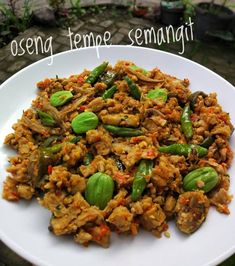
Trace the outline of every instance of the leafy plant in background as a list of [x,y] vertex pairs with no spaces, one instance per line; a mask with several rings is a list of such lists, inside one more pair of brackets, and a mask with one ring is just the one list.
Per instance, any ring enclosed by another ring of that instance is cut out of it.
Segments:
[[86,13],[85,9],[81,7],[80,2],[80,0],[70,0],[71,8],[70,7],[71,13],[71,14],[78,18],[79,17],[84,14]]
[[0,24],[0,47],[4,46],[5,45],[21,32],[25,31],[31,24],[32,18],[31,10],[29,2],[29,0],[24,0],[23,12],[21,17],[18,17],[16,13],[16,1],[14,0],[10,0],[8,5],[0,3],[0,12],[3,16],[3,20]]
[[106,11],[106,6],[102,6],[98,5],[96,0],[93,1],[93,6],[88,7],[87,12],[90,13],[99,14],[103,12],[105,9]]
[[65,0],[50,0],[49,2],[54,11],[56,18],[57,26],[64,27],[66,28],[67,27],[71,24],[72,24],[72,18],[69,13],[69,9],[65,7]]
[[[185,7],[184,16],[185,21],[188,21],[189,16],[190,17],[194,17],[195,15],[195,11],[196,5],[191,1],[193,0],[182,0],[183,3]],[[235,8],[235,5],[229,5],[229,0],[222,0],[219,8],[214,5],[215,4],[215,0],[212,0],[208,3],[210,3],[208,6],[208,11],[211,13],[216,14],[220,12],[222,8],[226,6]]]
[[[208,6],[208,12],[212,13],[213,14],[218,14],[222,9],[222,8],[227,6],[229,8],[235,8],[235,4],[229,4],[229,0],[221,0],[221,4],[218,9],[218,7],[213,4],[215,4],[215,0],[212,0],[208,3],[210,3]],[[187,21],[190,16],[191,18],[195,17],[195,12],[196,4],[194,4],[192,0],[182,0],[183,3],[185,7],[184,16],[184,20]],[[170,1],[172,0],[167,0]]]
[[[233,20],[233,26],[234,24],[234,12],[230,9],[228,8],[233,7],[229,5],[231,1],[229,0],[221,0],[219,4],[214,2],[216,0],[212,0],[208,3],[202,3],[198,4],[199,9],[196,10],[197,16],[201,15],[200,16],[200,21],[203,21],[203,17],[207,17],[208,19],[209,20],[203,22],[205,26],[205,22],[208,24],[205,27],[206,30],[205,33],[207,36],[216,38],[225,41],[230,42],[234,42],[235,38],[234,31],[231,26]],[[201,9],[202,11],[199,10]]]
[[[225,7],[231,8],[235,8],[235,4],[230,4],[230,0],[221,0],[219,4],[215,5],[215,0],[211,0],[210,2],[200,3],[204,4],[203,8],[207,13],[215,16],[222,12]],[[234,42],[235,44],[235,20],[233,23],[234,27],[233,25],[234,30],[212,30],[207,33],[209,36],[225,41],[230,42]],[[196,6],[198,6],[191,1],[193,0],[182,0],[185,7],[184,14],[184,21],[188,21],[189,17],[193,18],[194,19],[196,15]]]
[[23,15],[21,19],[21,31],[23,31],[27,29],[29,27],[30,27],[32,19],[32,15],[31,8],[29,2],[29,0],[25,0],[24,3],[23,11]]
[[[208,3],[207,8],[210,13],[219,13],[222,9],[224,7],[235,8],[235,4],[229,4],[230,0],[221,0],[220,3],[219,7],[215,5],[215,0],[210,0]],[[195,15],[195,9],[196,5],[194,4],[192,0],[182,0],[183,4],[185,5],[186,9],[188,8],[187,12],[188,12],[193,15]],[[173,0],[167,0],[170,1],[175,1]]]
[[70,7],[66,7],[66,1],[64,0],[50,0],[50,4],[54,11],[55,15],[57,19],[57,25],[61,27],[65,28],[69,26],[74,23],[77,18],[86,13],[86,10],[80,6],[80,0],[70,0]]
[[208,11],[211,13],[217,14],[221,11],[223,7],[227,6],[227,3],[230,1],[228,0],[222,0],[220,6],[218,7],[215,6],[215,0],[211,0]]
[[183,0],[183,3],[185,7],[184,14],[184,21],[187,22],[191,16],[192,19],[193,18],[195,17],[195,6],[192,2],[192,0]]

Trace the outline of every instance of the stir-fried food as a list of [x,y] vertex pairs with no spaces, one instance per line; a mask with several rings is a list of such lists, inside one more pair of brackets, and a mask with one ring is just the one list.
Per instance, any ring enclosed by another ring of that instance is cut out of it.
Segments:
[[104,247],[108,247],[111,231],[126,234],[136,235],[141,226],[158,237],[168,230],[168,221],[174,219],[179,230],[189,235],[197,230],[205,220],[210,206],[215,206],[219,212],[229,214],[228,205],[232,198],[228,191],[230,179],[227,171],[231,164],[233,153],[229,144],[229,138],[234,130],[228,113],[224,112],[217,101],[215,93],[207,94],[201,91],[191,93],[188,79],[181,80],[164,73],[156,68],[150,71],[140,68],[131,62],[119,61],[113,68],[106,61],[91,71],[85,70],[80,74],[65,78],[58,77],[44,80],[37,84],[39,90],[37,98],[33,100],[32,105],[13,126],[14,132],[6,136],[5,143],[17,151],[17,155],[10,158],[9,175],[4,182],[3,197],[8,200],[30,199],[36,197],[39,203],[52,213],[48,229],[56,235],[64,235],[71,234],[76,242],[86,246],[91,242],[95,242]]

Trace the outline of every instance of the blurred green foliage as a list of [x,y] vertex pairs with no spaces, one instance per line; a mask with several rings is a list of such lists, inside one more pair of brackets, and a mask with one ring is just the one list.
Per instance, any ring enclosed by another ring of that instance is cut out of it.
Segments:
[[30,7],[29,0],[25,0],[24,3],[22,16],[20,17],[17,16],[15,7],[16,1],[12,0],[11,0],[8,5],[1,3],[0,4],[0,13],[2,14],[3,18],[2,22],[0,22],[0,47],[4,46],[5,45],[12,39],[20,33],[18,32],[22,32],[26,29],[31,25],[32,17],[31,9]]

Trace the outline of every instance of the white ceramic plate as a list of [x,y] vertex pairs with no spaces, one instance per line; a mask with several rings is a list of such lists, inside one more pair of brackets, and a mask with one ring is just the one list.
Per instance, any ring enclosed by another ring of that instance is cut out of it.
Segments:
[[[48,211],[40,206],[34,201],[13,203],[0,199],[0,237],[8,246],[25,258],[37,265],[63,266],[67,265],[72,266],[79,265],[94,266],[118,266],[122,265],[129,266],[155,265],[170,266],[178,265],[189,266],[204,266],[215,265],[227,258],[235,252],[235,199],[230,205],[231,214],[227,216],[218,213],[211,207],[207,220],[197,232],[190,236],[183,235],[176,229],[173,223],[170,224],[171,239],[163,237],[159,240],[147,232],[141,232],[136,238],[112,235],[110,249],[104,249],[94,245],[87,248],[78,245],[69,237],[56,237],[47,230],[50,216]],[[2,145],[5,134],[12,131],[11,126],[21,115],[23,110],[30,106],[30,102],[36,95],[36,83],[46,77],[65,76],[80,72],[85,68],[91,69],[104,60],[108,60],[112,64],[121,59],[131,60],[141,67],[148,69],[158,67],[163,71],[181,78],[188,78],[191,82],[191,90],[202,90],[206,92],[217,92],[219,101],[225,110],[230,113],[233,124],[235,125],[235,111],[234,107],[235,91],[234,87],[222,78],[206,68],[194,62],[172,54],[156,50],[143,48],[122,46],[113,46],[108,48],[104,47],[99,49],[100,56],[98,60],[95,48],[90,48],[67,52],[56,55],[52,66],[48,65],[49,59],[42,60],[20,71],[0,86],[0,191],[2,191],[2,183],[6,176],[7,156],[12,152]],[[234,163],[229,172],[231,176],[231,193],[235,196],[235,168]],[[234,134],[231,141],[233,150],[235,151]]]

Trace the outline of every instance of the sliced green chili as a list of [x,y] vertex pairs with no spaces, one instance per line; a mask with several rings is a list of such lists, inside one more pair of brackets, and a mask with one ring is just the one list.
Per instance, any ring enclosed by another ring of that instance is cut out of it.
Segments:
[[105,129],[109,131],[115,135],[125,137],[138,136],[143,134],[143,132],[141,130],[137,129],[130,128],[126,127],[121,127],[110,125],[103,125]]
[[149,160],[141,160],[136,173],[134,179],[132,187],[131,199],[134,201],[138,200],[141,196],[146,186],[147,182],[145,178],[145,176],[150,175],[152,171],[153,165],[153,161]]
[[113,96],[117,91],[118,90],[116,85],[113,85],[112,87],[106,90],[105,91],[102,96],[103,100],[104,99],[112,98]]
[[186,105],[183,110],[181,117],[181,128],[183,132],[187,139],[191,139],[193,135],[193,130],[192,123],[190,118],[191,112],[189,105]]
[[168,153],[174,155],[180,155],[187,156],[194,150],[196,151],[199,157],[205,156],[207,153],[207,149],[198,145],[190,144],[171,144],[173,145],[159,147],[159,151],[163,153]]
[[206,137],[200,145],[201,146],[205,148],[208,148],[214,143],[215,139],[213,136],[209,136],[207,137]]
[[88,83],[92,85],[97,81],[100,76],[106,69],[108,65],[108,62],[103,62],[102,64],[93,69],[89,75],[86,80],[86,83]]
[[127,83],[130,90],[130,93],[134,99],[139,100],[140,100],[141,96],[141,93],[137,85],[127,76],[125,76],[124,79]]
[[90,165],[90,164],[92,161],[94,157],[92,153],[90,152],[88,152],[85,156],[83,160],[83,164],[86,166]]

